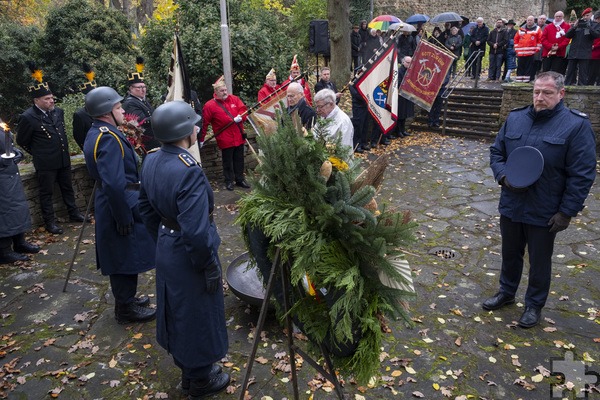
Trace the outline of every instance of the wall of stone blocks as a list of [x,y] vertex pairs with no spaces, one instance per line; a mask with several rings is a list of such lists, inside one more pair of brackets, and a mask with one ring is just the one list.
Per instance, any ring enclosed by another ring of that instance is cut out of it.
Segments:
[[[72,157],[72,180],[76,199],[76,203],[83,214],[85,212],[94,184],[88,173],[83,157],[80,155]],[[44,224],[41,214],[39,203],[37,178],[34,170],[32,164],[20,165],[21,178],[29,205],[32,221],[34,227],[40,226]],[[201,150],[201,154],[202,164],[205,172],[214,189],[219,185],[223,186],[221,153],[213,139],[205,145]],[[58,222],[63,222],[67,220],[68,216],[67,210],[63,202],[58,185],[55,185],[54,192],[54,207]],[[245,162],[245,166],[248,171],[254,170],[257,164],[256,158],[246,145]],[[249,138],[251,145],[258,151],[256,142],[254,138]]]

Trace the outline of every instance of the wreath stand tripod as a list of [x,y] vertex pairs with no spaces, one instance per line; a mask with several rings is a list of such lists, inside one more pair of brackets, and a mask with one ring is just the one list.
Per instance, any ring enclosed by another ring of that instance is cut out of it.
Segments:
[[287,331],[287,341],[291,368],[292,382],[295,400],[299,400],[299,395],[295,356],[296,352],[313,367],[313,368],[334,385],[337,396],[340,400],[344,398],[342,387],[337,379],[329,353],[322,344],[319,344],[320,349],[328,370],[327,371],[306,353],[295,344],[292,331],[292,319],[289,313],[290,305],[290,289],[289,265],[282,265],[279,248],[277,248],[272,265],[264,298],[255,331],[254,340],[251,353],[248,359],[247,365],[247,369],[239,399],[243,400],[246,393],[260,339],[260,333],[264,325],[265,320],[271,295],[272,295],[276,272],[278,269],[281,275],[284,301],[285,324]]

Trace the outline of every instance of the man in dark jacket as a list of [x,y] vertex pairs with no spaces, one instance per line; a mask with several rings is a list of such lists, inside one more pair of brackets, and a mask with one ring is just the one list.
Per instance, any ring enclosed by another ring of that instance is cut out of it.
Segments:
[[94,201],[96,221],[95,227],[97,268],[105,275],[109,276],[111,289],[115,299],[115,318],[119,324],[150,321],[155,318],[155,310],[147,307],[149,303],[148,297],[135,297],[137,290],[138,274],[154,269],[156,244],[148,233],[141,219],[138,206],[139,190],[138,157],[129,141],[117,127],[123,123],[124,112],[121,105],[122,97],[112,88],[101,86],[87,94],[85,104],[88,112],[95,120],[87,135],[84,145],[84,152],[87,169],[91,177],[97,182]]
[[158,107],[152,117],[156,138],[162,142],[162,147],[147,156],[142,169],[140,199],[140,212],[148,231],[157,241],[156,277],[157,297],[157,342],[173,356],[174,362],[182,371],[181,389],[193,400],[214,394],[222,390],[228,385],[230,378],[217,363],[227,354],[228,340],[225,318],[221,267],[218,251],[221,240],[212,217],[214,206],[213,191],[201,167],[187,150],[196,142],[199,130],[195,124],[199,118],[186,102],[172,101]]
[[402,32],[402,34],[397,37],[398,58],[401,59],[406,56],[413,56],[417,46],[416,42],[415,37],[410,34],[410,32]]
[[[499,293],[483,302],[482,307],[487,310],[495,310],[515,302],[515,295],[521,279],[525,249],[527,247],[530,262],[528,285],[525,295],[525,309],[517,324],[527,329],[538,324],[549,293],[551,278],[551,261],[556,234],[568,227],[570,220],[582,210],[587,196],[596,176],[595,136],[588,118],[585,114],[566,108],[563,103],[564,90],[564,76],[552,71],[539,74],[533,86],[533,105],[513,110],[500,130],[494,144],[490,149],[490,165],[496,180],[502,187],[499,206],[502,241],[502,262]],[[543,168],[540,176],[531,186],[516,185],[514,181],[521,177],[511,175],[512,183],[507,176],[507,160],[512,152],[525,146],[533,146],[540,152],[543,159]]]
[[496,28],[489,33],[487,43],[490,49],[489,56],[489,66],[488,81],[495,81],[501,79],[501,68],[504,56],[504,50],[507,44],[507,32],[504,26],[502,19],[498,19],[496,22]]
[[331,79],[331,72],[329,67],[323,67],[321,70],[321,76],[320,80],[316,83],[314,88],[315,94],[323,89],[329,89],[336,93],[336,104],[338,104],[340,100],[342,94],[338,91],[335,84]]
[[[30,259],[23,253],[39,253],[40,247],[25,241],[25,232],[31,228],[31,221],[28,203],[24,191],[17,164],[21,160],[23,155],[18,149],[14,149],[10,135],[0,126],[0,167],[0,191],[3,195],[2,206],[0,210],[0,264],[7,264],[19,261],[26,261]],[[4,144],[8,144],[8,150]]]
[[474,78],[478,79],[481,72],[482,60],[485,54],[486,49],[486,45],[489,33],[489,28],[486,26],[482,17],[478,17],[476,21],[477,24],[471,34],[471,49],[472,53],[476,52],[477,56],[474,62]]
[[590,73],[590,69],[592,46],[595,39],[600,37],[600,25],[592,20],[592,9],[588,8],[582,12],[582,17],[572,25],[565,35],[566,37],[572,39],[568,53],[568,62],[565,81],[565,85],[588,85]]
[[359,26],[355,24],[352,28],[351,39],[351,53],[353,66],[352,64],[351,68],[351,72],[360,65],[360,60],[359,62],[360,54],[361,40],[361,36],[359,32]]
[[315,111],[307,104],[304,95],[304,88],[297,82],[293,82],[288,85],[286,92],[287,100],[288,104],[287,111],[290,115],[295,112],[299,115],[302,124],[308,131],[312,128],[317,118]]
[[[72,118],[73,136],[79,147],[83,150],[83,147],[87,133],[91,127],[93,120],[91,116],[87,112],[83,106],[75,111]],[[95,79],[95,74],[88,63],[83,63],[83,68],[84,72],[88,78],[88,81],[81,85],[79,87],[80,92],[85,95],[98,86],[97,85]]]
[[369,34],[369,30],[368,25],[366,20],[362,20],[360,24],[359,34],[361,39],[360,44],[360,54],[359,65],[360,65],[364,64],[369,57],[365,57],[366,55],[366,43],[368,39]]
[[64,122],[64,110],[55,107],[54,97],[47,83],[42,81],[41,72],[34,65],[30,65],[33,74],[39,77],[39,82],[29,87],[29,92],[32,96],[34,105],[25,111],[20,117],[18,125],[17,142],[22,148],[33,156],[33,163],[38,177],[40,206],[45,225],[47,231],[53,234],[62,234],[63,230],[56,223],[53,202],[54,183],[57,182],[61,191],[63,201],[67,208],[70,221],[75,222],[83,222],[84,217],[77,208],[71,178],[71,163],[67,137]]

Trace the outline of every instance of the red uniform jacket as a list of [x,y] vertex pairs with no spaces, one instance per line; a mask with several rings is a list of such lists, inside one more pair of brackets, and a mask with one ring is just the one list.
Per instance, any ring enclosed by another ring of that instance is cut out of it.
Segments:
[[266,82],[258,92],[258,96],[257,101],[259,102],[273,93],[280,88],[280,85],[277,85],[274,87],[267,86]]
[[542,32],[542,36],[541,40],[543,48],[542,53],[542,57],[548,57],[553,44],[558,43],[558,49],[555,56],[559,57],[564,58],[566,54],[566,49],[571,39],[565,37],[566,32],[570,29],[570,25],[563,21],[563,22],[558,29],[553,23],[546,25]]
[[[242,138],[243,124],[247,117],[244,114],[242,122],[237,124],[232,121],[236,116],[242,114],[247,111],[246,105],[242,102],[240,98],[234,95],[229,94],[225,101],[214,98],[205,103],[203,110],[203,121],[201,133],[201,142],[204,141],[207,131],[208,125],[210,124],[216,137],[217,145],[221,149],[236,147],[245,143],[244,139]],[[233,123],[217,135],[226,125],[231,122]],[[220,105],[223,105],[231,115],[230,117]]]

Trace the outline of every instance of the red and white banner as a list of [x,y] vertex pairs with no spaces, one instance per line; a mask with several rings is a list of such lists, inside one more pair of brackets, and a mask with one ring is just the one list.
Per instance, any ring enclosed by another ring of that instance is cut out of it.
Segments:
[[434,45],[426,41],[421,40],[412,58],[412,62],[404,77],[400,87],[400,95],[427,110],[431,110],[432,105],[454,60],[454,56]]
[[286,88],[284,87],[275,92],[260,103],[260,107],[250,114],[249,117],[255,125],[260,127],[267,134],[274,133],[278,127],[278,123],[276,115],[278,110],[285,112],[287,105]]
[[397,118],[398,102],[398,56],[395,41],[392,37],[377,51],[382,53],[375,56],[365,66],[366,70],[353,83],[358,92],[363,98],[367,104],[371,114],[380,127],[383,133],[389,132],[394,126]]

